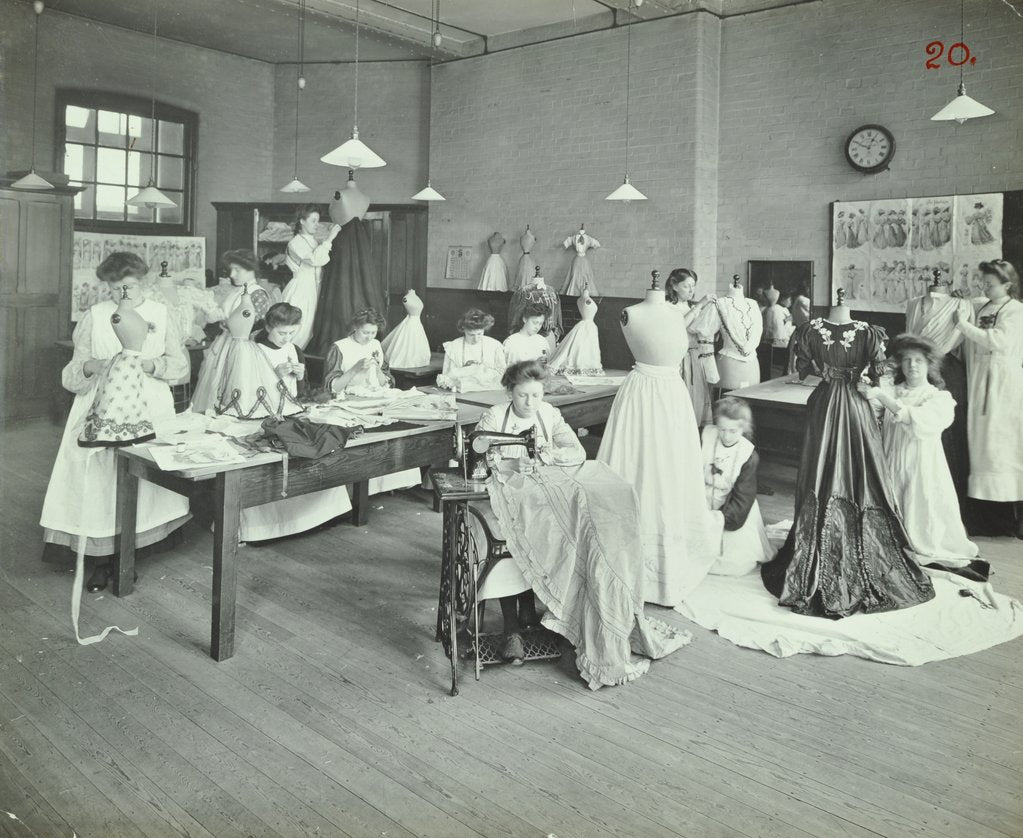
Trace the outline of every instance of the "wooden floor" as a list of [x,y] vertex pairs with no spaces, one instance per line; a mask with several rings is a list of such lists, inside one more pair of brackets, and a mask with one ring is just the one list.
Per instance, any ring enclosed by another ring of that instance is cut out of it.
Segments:
[[[693,645],[658,663],[636,684],[590,692],[578,677],[569,654],[558,663],[492,668],[475,684],[467,667],[461,696],[447,696],[447,665],[434,634],[440,522],[422,491],[375,498],[370,527],[344,527],[244,551],[239,578],[239,629],[236,657],[219,665],[208,658],[211,535],[191,525],[185,548],[140,563],[137,591],[126,599],[87,594],[82,612],[85,634],[111,623],[141,628],[137,638],[116,636],[91,647],[76,646],[69,621],[71,576],[40,563],[38,515],[60,429],[42,424],[7,432],[3,437],[0,611],[0,835],[77,836],[470,836],[914,836],[964,838],[1023,835],[1022,643],[1017,641],[970,657],[905,669],[851,658],[800,657],[784,660],[737,647],[695,626]],[[981,547],[996,567],[998,590],[1023,596],[1023,551],[1017,541],[985,539]],[[760,499],[768,521],[791,516],[791,472],[774,470],[769,479],[779,492]],[[664,620],[685,624],[674,612],[654,608]]]

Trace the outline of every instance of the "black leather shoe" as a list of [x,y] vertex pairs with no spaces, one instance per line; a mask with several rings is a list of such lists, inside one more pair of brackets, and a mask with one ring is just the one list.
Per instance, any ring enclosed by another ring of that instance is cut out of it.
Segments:
[[107,586],[109,578],[112,572],[112,567],[108,564],[100,564],[95,567],[86,584],[86,590],[91,593],[96,593],[105,590]]

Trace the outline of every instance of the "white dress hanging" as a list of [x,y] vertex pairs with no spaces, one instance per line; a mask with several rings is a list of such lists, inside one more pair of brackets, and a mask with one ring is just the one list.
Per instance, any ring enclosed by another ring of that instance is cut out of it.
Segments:
[[431,360],[431,352],[428,339],[421,319],[424,303],[411,288],[402,299],[406,315],[403,321],[383,338],[381,345],[386,359],[390,368],[407,369],[428,366]]

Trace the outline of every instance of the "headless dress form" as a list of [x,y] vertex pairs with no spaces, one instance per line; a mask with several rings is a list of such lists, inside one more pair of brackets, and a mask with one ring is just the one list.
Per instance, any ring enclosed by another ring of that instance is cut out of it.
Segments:
[[518,264],[516,275],[515,288],[522,288],[529,284],[533,279],[536,273],[536,264],[531,254],[532,249],[537,241],[528,224],[524,233],[520,238],[520,246],[523,252]]
[[691,399],[679,371],[689,341],[660,289],[651,288],[643,302],[624,309],[621,320],[623,333],[636,362],[614,400],[597,457],[634,486],[639,500],[646,602],[675,607],[701,582],[718,555],[711,541],[711,524],[704,495],[701,445]]
[[724,390],[736,389],[760,383],[760,369],[756,351],[763,332],[763,317],[755,301],[745,298],[741,288],[731,287],[727,296],[718,298],[715,304],[721,324],[722,348],[717,356],[720,379],[720,387]]
[[368,229],[362,219],[369,207],[370,199],[360,191],[350,173],[350,178],[344,189],[336,191],[330,206],[330,219],[343,227],[332,243],[329,263],[324,267],[317,305],[313,332],[307,347],[307,353],[325,358],[333,343],[349,334],[349,325],[356,312],[371,308],[381,314],[386,313],[386,302],[383,288],[378,275]]
[[548,363],[549,370],[554,373],[591,376],[604,374],[600,351],[598,330],[594,321],[597,311],[597,307],[585,286],[577,300],[577,306],[581,318],[558,347]]
[[418,297],[414,289],[409,289],[402,301],[406,314],[405,319],[382,339],[381,344],[388,365],[393,368],[406,369],[428,366],[431,359],[431,352],[428,339],[422,323],[421,316],[424,306],[422,299]]
[[498,232],[494,232],[487,241],[490,253],[486,263],[477,289],[504,292],[508,291],[508,277],[507,268],[503,258],[500,254],[505,244],[505,238]]

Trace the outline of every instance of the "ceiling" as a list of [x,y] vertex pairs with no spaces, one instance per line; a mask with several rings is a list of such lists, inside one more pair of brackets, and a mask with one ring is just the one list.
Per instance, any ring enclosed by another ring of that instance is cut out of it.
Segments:
[[[638,9],[631,0],[439,0],[442,42],[436,49],[431,45],[433,0],[305,0],[305,58],[307,62],[341,62],[355,59],[355,24],[357,5],[361,30],[359,45],[361,60],[430,59],[440,61],[472,56],[644,19],[660,18],[701,9],[723,16],[741,15],[776,7],[823,0],[645,0]],[[298,26],[301,0],[120,0],[48,0],[47,9],[141,32],[152,32],[156,11],[158,36],[274,63],[295,62],[298,52]]]

